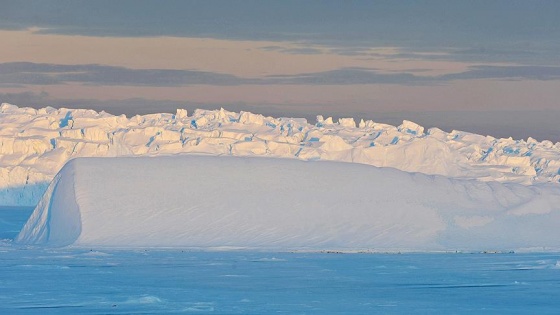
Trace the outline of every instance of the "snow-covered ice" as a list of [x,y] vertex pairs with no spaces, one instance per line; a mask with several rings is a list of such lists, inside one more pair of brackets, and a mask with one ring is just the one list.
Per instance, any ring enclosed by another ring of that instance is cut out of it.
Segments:
[[[153,114],[128,118],[90,110],[44,108],[40,109],[24,108],[4,103],[0,107],[0,205],[16,205],[35,206],[46,190],[49,183],[68,160],[78,157],[155,156],[193,153],[215,155],[283,157],[304,160],[327,160],[359,163],[382,167],[392,167],[403,171],[442,175],[448,177],[493,182],[513,182],[527,185],[550,182],[557,184],[560,179],[560,144],[548,141],[501,139],[458,131],[447,132],[434,128],[428,129],[406,120],[399,126],[380,124],[370,120],[356,123],[351,117],[334,122],[331,118],[317,117],[317,124],[309,124],[305,119],[265,117],[247,112],[236,113],[223,110],[197,110],[190,117],[185,110],[177,110],[177,114]],[[466,220],[465,225],[473,224],[473,220]]]
[[23,244],[72,245],[80,247],[153,247],[238,248],[266,250],[363,250],[386,251],[406,250],[427,251],[471,250],[480,251],[505,251],[532,248],[560,249],[560,186],[551,183],[527,186],[515,183],[483,182],[470,179],[452,179],[441,176],[406,172],[389,168],[379,168],[361,164],[326,161],[300,161],[291,159],[214,156],[174,156],[170,157],[86,158],[73,159],[59,172],[15,242]]

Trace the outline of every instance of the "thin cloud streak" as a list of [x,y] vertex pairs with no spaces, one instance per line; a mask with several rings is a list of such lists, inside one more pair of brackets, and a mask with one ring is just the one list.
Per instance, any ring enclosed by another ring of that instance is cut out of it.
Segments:
[[24,62],[18,63],[8,63],[0,64],[0,84],[43,85],[74,83],[101,85],[142,86],[183,86],[199,84],[210,85],[232,85],[257,83],[257,80],[240,78],[232,75],[199,71],[185,70],[153,69],[131,69],[123,67],[96,65],[68,65],[40,64]]
[[90,85],[111,86],[115,85],[126,86],[175,87],[198,85],[233,86],[242,85],[352,85],[373,84],[420,85],[436,85],[458,80],[492,79],[497,80],[560,80],[560,67],[550,66],[475,66],[464,72],[437,76],[428,76],[405,72],[397,73],[389,73],[381,72],[375,69],[359,68],[346,68],[322,72],[293,75],[278,75],[259,78],[245,78],[227,74],[188,70],[150,69],[131,69],[123,67],[96,65],[71,65],[41,64],[25,62],[0,64],[0,86],[9,87],[31,85],[58,85],[74,83]]
[[469,71],[454,74],[450,74],[439,76],[443,80],[457,80],[480,79],[516,80],[560,80],[560,66],[501,66],[482,65],[470,67]]

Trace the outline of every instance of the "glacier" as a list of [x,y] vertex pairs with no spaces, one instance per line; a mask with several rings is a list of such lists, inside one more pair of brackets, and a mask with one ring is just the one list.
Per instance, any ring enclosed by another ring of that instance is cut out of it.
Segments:
[[339,161],[394,168],[399,170],[460,179],[474,179],[485,182],[518,183],[527,186],[545,183],[557,184],[560,179],[560,144],[549,141],[502,139],[459,131],[445,132],[436,128],[426,129],[410,121],[405,121],[399,126],[380,124],[371,120],[356,122],[351,118],[342,118],[335,122],[332,118],[318,117],[314,125],[301,118],[273,118],[247,112],[236,113],[223,110],[197,110],[190,116],[181,108],[174,114],[163,113],[129,117],[82,109],[46,108],[36,109],[3,103],[0,107],[0,205],[13,206],[36,206],[51,181],[66,162],[77,157],[106,157],[161,156],[191,154],[276,157],[303,160]]
[[380,168],[362,164],[327,161],[302,161],[293,159],[190,155],[186,156],[99,158],[75,158],[66,164],[49,186],[44,196],[15,240],[17,244],[98,248],[173,247],[211,249],[385,251],[499,251],[560,248],[560,186],[548,183],[527,186],[516,183],[483,182],[471,179],[454,179],[441,176],[406,172],[391,168]]

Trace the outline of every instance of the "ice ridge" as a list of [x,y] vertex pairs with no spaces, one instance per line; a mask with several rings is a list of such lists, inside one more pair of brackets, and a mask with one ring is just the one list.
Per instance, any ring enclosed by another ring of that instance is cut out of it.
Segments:
[[75,157],[157,156],[187,154],[278,157],[305,160],[323,160],[348,162],[395,168],[404,171],[483,181],[511,182],[529,185],[540,183],[558,183],[560,179],[560,144],[548,141],[501,139],[459,131],[445,132],[436,128],[427,129],[406,120],[399,126],[380,124],[371,120],[356,122],[351,118],[341,118],[336,122],[318,115],[316,125],[299,118],[273,118],[247,112],[236,113],[224,110],[196,110],[190,117],[186,110],[179,109],[174,115],[164,113],[130,117],[113,115],[84,109],[26,108],[4,103],[0,107],[0,205],[36,205],[50,182],[66,162]]

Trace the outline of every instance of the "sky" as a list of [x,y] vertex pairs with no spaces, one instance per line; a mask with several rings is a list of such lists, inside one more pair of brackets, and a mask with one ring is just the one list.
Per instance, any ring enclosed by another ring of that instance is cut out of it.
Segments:
[[560,1],[266,1],[143,1],[21,1],[0,1],[0,101],[22,106],[88,108],[129,115],[158,112],[174,112],[176,108],[223,108],[236,111],[242,110],[277,116],[306,117],[313,123],[315,115],[361,118],[395,124],[405,119],[446,130],[457,129],[503,137],[546,139],[560,141],[560,86]]

